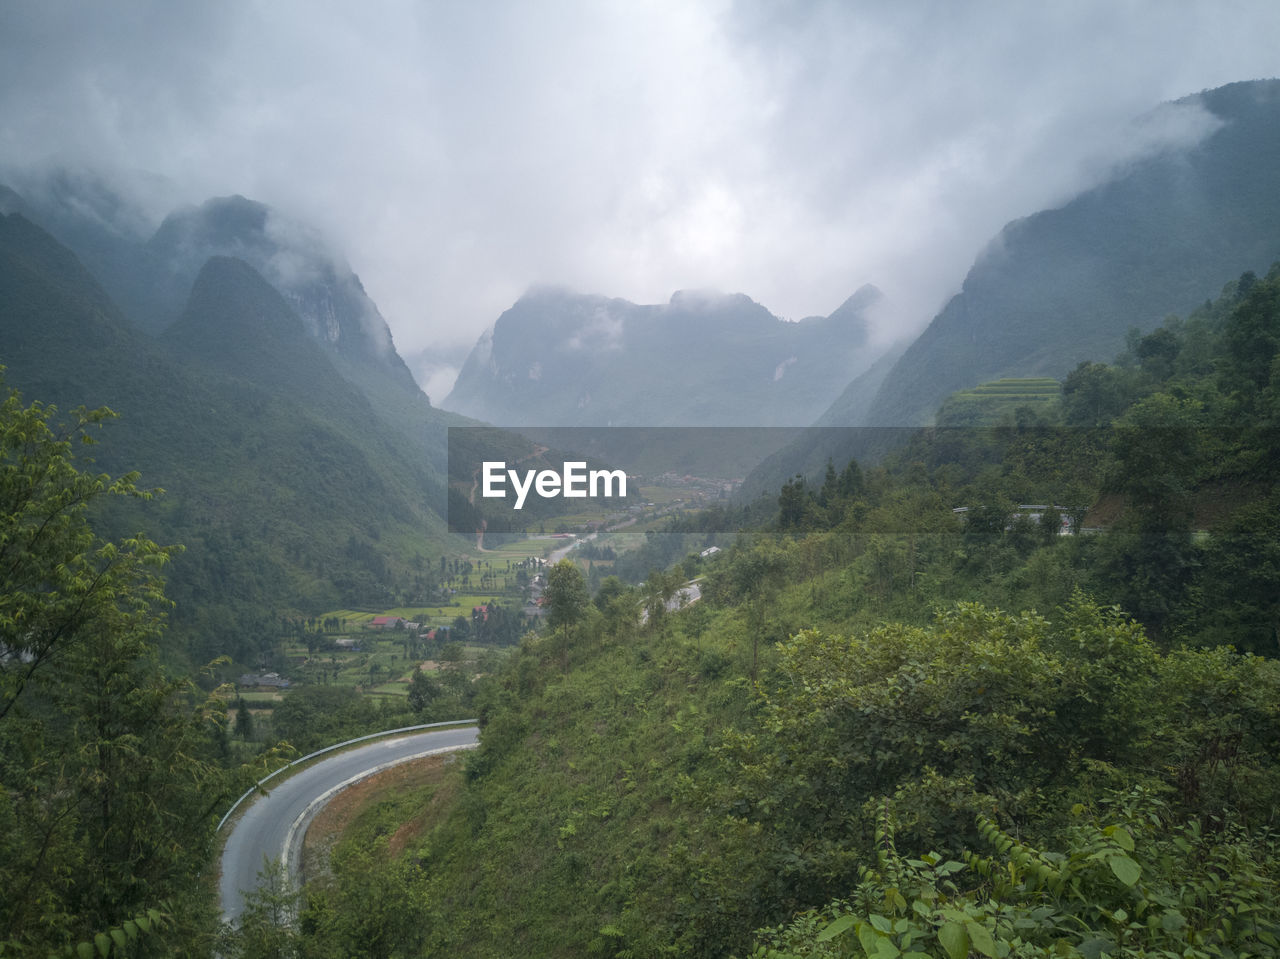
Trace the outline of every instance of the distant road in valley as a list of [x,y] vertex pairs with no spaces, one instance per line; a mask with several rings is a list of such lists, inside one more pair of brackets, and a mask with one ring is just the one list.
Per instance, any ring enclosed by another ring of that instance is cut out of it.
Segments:
[[324,803],[342,788],[389,765],[437,753],[471,748],[478,744],[478,730],[474,727],[459,727],[404,734],[351,749],[320,760],[281,781],[269,784],[269,794],[256,798],[232,825],[221,858],[220,899],[224,920],[235,922],[243,911],[245,894],[256,889],[264,860],[285,858],[291,875],[296,875],[301,844],[307,825]]
[[666,605],[668,610],[673,611],[701,600],[701,587],[697,580],[686,583]]

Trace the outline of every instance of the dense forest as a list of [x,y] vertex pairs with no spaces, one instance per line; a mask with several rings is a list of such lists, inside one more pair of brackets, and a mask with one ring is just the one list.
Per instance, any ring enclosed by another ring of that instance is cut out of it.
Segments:
[[[747,532],[713,560],[686,560],[702,577],[702,601],[674,612],[664,605],[687,571],[656,572],[638,588],[608,578],[592,600],[573,565],[557,567],[552,621],[479,686],[483,746],[460,768],[449,808],[422,816],[415,840],[394,856],[376,832],[351,837],[329,880],[302,891],[297,925],[271,938],[273,955],[894,956],[1122,955],[1245,956],[1280,952],[1275,822],[1280,803],[1280,508],[1273,482],[1280,450],[1280,269],[1261,279],[1246,273],[1217,300],[1130,342],[1113,364],[1081,363],[1049,402],[989,404],[976,422],[961,402],[879,465],[833,464],[820,483],[796,477],[781,491],[770,528]],[[360,890],[395,890],[395,921],[360,897]],[[247,924],[242,954],[254,955],[263,930]],[[371,915],[388,918],[371,937]]]

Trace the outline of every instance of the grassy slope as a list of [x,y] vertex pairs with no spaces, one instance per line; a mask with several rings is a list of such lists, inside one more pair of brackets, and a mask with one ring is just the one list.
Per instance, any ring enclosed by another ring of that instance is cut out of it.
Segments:
[[[448,818],[410,853],[425,861],[423,934],[432,947],[460,955],[722,955],[745,952],[752,929],[779,921],[796,908],[848,892],[848,877],[809,877],[805,892],[791,886],[785,850],[770,844],[769,818],[767,791],[743,806],[739,780],[748,775],[723,747],[767,738],[752,680],[779,689],[775,643],[813,626],[831,635],[856,635],[885,620],[920,624],[960,600],[1060,616],[1078,585],[1105,603],[1124,601],[1130,584],[1113,572],[1128,548],[1122,536],[1039,538],[1025,529],[978,531],[959,526],[949,509],[986,489],[1017,503],[1016,493],[1070,480],[1098,490],[1116,478],[1069,446],[1024,447],[1012,432],[1006,461],[983,465],[991,449],[974,446],[967,475],[922,442],[889,471],[871,471],[861,501],[843,510],[836,528],[758,541],[750,550],[728,551],[711,564],[703,602],[645,630],[595,618],[571,644],[554,635],[530,641],[483,694],[484,748],[468,761],[468,786]],[[1280,272],[1248,298],[1234,292],[1172,331],[1185,346],[1158,375],[1131,356],[1110,372],[1115,388],[1150,408],[1164,391],[1201,396],[1207,410],[1232,410],[1242,395],[1208,362],[1245,318],[1280,287]],[[1176,653],[1155,662],[1205,710],[1210,727],[1222,714],[1213,696],[1230,695],[1231,676],[1272,667],[1214,649],[1204,653]],[[1179,744],[1182,754],[1153,757],[1135,743],[1133,777],[1195,801],[1182,778],[1207,760],[1198,734]],[[1217,641],[1203,616],[1258,597],[1199,593],[1194,583],[1173,604],[1173,619],[1161,619],[1163,634]],[[1240,770],[1242,792],[1264,802],[1275,785],[1274,767]],[[826,823],[863,862],[870,854],[857,833],[866,823]],[[1131,782],[1127,767],[1092,766],[1095,781]],[[1200,556],[1209,575],[1222,560],[1215,531]],[[1265,507],[1242,486],[1239,515]],[[1226,678],[1220,691],[1196,686],[1218,671]],[[1163,716],[1163,736],[1180,736],[1177,717]],[[1052,438],[1088,442],[1085,431],[1067,431]],[[1237,449],[1228,461],[1249,466],[1249,449]],[[1275,378],[1257,401],[1274,402]],[[1089,653],[1072,668],[1097,669]],[[826,856],[817,837],[805,855]],[[1265,739],[1274,714],[1254,731]],[[1036,800],[1048,811],[1061,797]],[[1275,545],[1254,544],[1269,556]]]

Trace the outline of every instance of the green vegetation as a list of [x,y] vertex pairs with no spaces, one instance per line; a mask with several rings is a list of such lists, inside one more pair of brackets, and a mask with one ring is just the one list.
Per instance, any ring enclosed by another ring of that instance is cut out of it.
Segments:
[[[1276,824],[1280,784],[1280,267],[1261,280],[1249,272],[1192,315],[1131,336],[1115,363],[1082,362],[1062,381],[999,381],[950,398],[932,427],[874,464],[833,458],[821,476],[790,475],[758,510],[716,515],[752,528],[711,556],[699,518],[675,511],[596,540],[545,571],[546,622],[535,630],[516,607],[551,541],[508,543],[482,553],[444,534],[432,497],[444,488],[423,436],[401,446],[388,418],[306,339],[288,305],[243,263],[214,260],[163,348],[136,336],[70,254],[20,217],[0,219],[0,284],[7,360],[60,401],[105,383],[125,401],[124,450],[107,451],[101,476],[80,447],[111,415],[81,410],[66,419],[10,394],[0,419],[0,955],[192,953],[231,956],[840,956],[948,959],[1117,955],[1236,959],[1280,952]],[[329,879],[296,892],[276,873],[246,914],[244,935],[218,938],[209,877],[217,815],[280,757],[381,728],[465,715],[480,717],[484,743],[427,790],[388,796],[335,847]],[[223,682],[253,668],[287,673],[289,690],[232,692]],[[170,492],[154,498],[117,465],[136,452]],[[702,599],[680,609],[678,593],[696,575]],[[159,547],[140,528],[188,546]]]
[[224,654],[251,669],[274,641],[279,615],[307,616],[340,606],[379,608],[438,599],[437,556],[472,550],[446,533],[436,509],[445,489],[433,464],[440,459],[447,414],[429,411],[440,439],[429,456],[430,426],[396,432],[357,388],[343,378],[280,296],[245,265],[220,259],[204,272],[183,316],[161,342],[138,333],[71,253],[17,214],[0,217],[0,339],[9,384],[64,408],[108,406],[122,416],[101,456],[102,468],[118,474],[138,469],[147,484],[163,487],[169,495],[149,504],[115,501],[96,518],[104,535],[121,539],[144,527],[158,540],[185,545],[169,566],[167,594],[175,603],[161,653],[175,666],[189,671]]
[[[1271,481],[1279,452],[1280,268],[1262,281],[1248,275],[1186,319],[1134,336],[1115,365],[1083,364],[1063,384],[1060,402],[1017,404],[992,428],[939,428],[919,435],[877,468],[836,467],[816,484],[796,479],[782,489],[771,529],[741,538],[710,561],[674,556],[680,572],[654,573],[640,587],[607,578],[585,603],[582,573],[567,563],[557,568],[553,627],[528,638],[498,671],[477,683],[482,749],[468,756],[460,792],[445,816],[401,851],[363,861],[368,889],[398,877],[413,884],[415,920],[370,954],[692,956],[1275,955],[1280,932],[1274,830],[1280,806],[1279,511]],[[303,891],[302,920],[291,941],[303,954],[322,954],[321,922],[333,922],[334,899]],[[701,574],[702,601],[667,612],[690,562]]]
[[1029,956],[1274,955],[1280,930],[1274,905],[1278,890],[1273,871],[1277,856],[1274,839],[1262,832],[1249,835],[1237,828],[1207,833],[1195,823],[1170,827],[1166,803],[1140,789],[1116,796],[1106,807],[1088,814],[1082,805],[1072,810],[1077,821],[1064,831],[1064,850],[1039,850],[1006,833],[984,816],[978,820],[989,855],[969,854],[958,862],[931,853],[915,859],[901,856],[895,848],[891,822],[877,832],[878,868],[868,869],[851,898],[805,914],[787,926],[766,932],[751,956],[762,959],[802,956],[912,956],[960,959],[975,953],[995,959],[1012,954]]
[[304,681],[273,693],[240,691],[225,703],[231,716],[239,716],[241,701],[250,715],[251,731],[247,734],[235,723],[237,741],[230,744],[231,754],[244,761],[282,741],[302,753],[364,734],[426,722],[472,717],[475,707],[475,681],[478,676],[494,672],[506,654],[501,646],[466,646],[452,640],[426,642],[402,630],[399,641],[367,637],[359,651],[318,651],[309,657],[303,649],[296,658],[306,660],[292,671]]
[[941,427],[995,426],[1019,408],[1032,412],[1042,419],[1052,417],[1061,394],[1061,382],[1046,378],[1019,379],[1004,379],[982,384],[975,388],[954,393],[943,402],[936,415],[936,424]]
[[[112,412],[80,410],[61,420],[52,407],[26,406],[13,391],[0,408],[0,734],[0,908],[0,955],[170,954],[179,942],[185,954],[207,953],[216,939],[217,910],[205,868],[215,852],[214,826],[231,801],[292,748],[308,750],[373,730],[472,713],[476,674],[497,668],[494,648],[436,642],[441,668],[429,677],[409,661],[409,633],[385,642],[403,653],[365,655],[357,664],[331,653],[329,683],[229,699],[214,677],[233,668],[217,662],[191,680],[162,666],[159,652],[170,608],[159,573],[182,548],[158,546],[141,534],[111,540],[97,534],[90,518],[122,515],[114,500],[148,504],[154,493],[137,487],[137,473],[114,479],[94,471],[84,453]],[[305,659],[337,631],[342,616],[282,621],[276,629],[298,641],[292,654]],[[491,603],[470,629],[474,639],[495,642],[521,625]],[[405,674],[403,689],[381,704],[341,681],[357,668],[366,687]],[[290,659],[288,643],[279,646],[281,658]]]
[[4,955],[43,956],[56,951],[113,948],[135,940],[144,954],[157,954],[160,939],[198,949],[207,944],[214,908],[193,866],[210,860],[215,816],[244,778],[227,772],[220,756],[227,734],[222,712],[185,679],[171,675],[157,662],[156,645],[167,610],[159,571],[174,552],[139,535],[111,542],[95,534],[87,515],[107,498],[151,496],[137,487],[135,473],[114,479],[88,471],[74,451],[91,441],[110,411],[78,411],[63,421],[40,404],[25,406],[12,391],[0,407],[0,737],[0,919],[0,950]]

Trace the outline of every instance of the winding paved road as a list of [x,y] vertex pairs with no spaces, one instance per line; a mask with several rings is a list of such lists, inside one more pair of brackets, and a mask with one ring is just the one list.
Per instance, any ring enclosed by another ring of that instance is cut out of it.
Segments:
[[232,825],[221,859],[220,897],[224,920],[235,923],[244,908],[244,895],[258,887],[258,875],[266,859],[285,859],[291,875],[297,875],[302,840],[308,824],[326,801],[343,788],[385,767],[436,753],[471,748],[478,744],[478,730],[473,726],[412,733],[373,742],[320,760],[269,788],[268,795],[256,798]]

